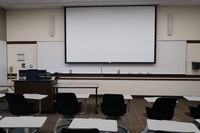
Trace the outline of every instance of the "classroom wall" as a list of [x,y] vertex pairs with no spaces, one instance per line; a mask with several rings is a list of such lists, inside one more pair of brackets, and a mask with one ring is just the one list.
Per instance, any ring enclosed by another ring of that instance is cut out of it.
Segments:
[[[64,9],[60,8],[58,9],[35,9],[15,10],[7,10],[7,41],[64,41]],[[50,34],[50,29],[49,31],[50,23],[50,18],[52,15],[55,16],[55,35],[52,37]]]
[[0,8],[0,40],[5,41],[6,41],[6,11],[4,9]]
[[[157,31],[157,39],[160,40],[200,40],[200,7],[198,6],[193,6],[195,7],[189,6],[185,7],[158,7]],[[168,23],[167,16],[168,14],[172,14],[171,25],[172,23],[172,34],[170,37],[167,33],[167,21]]]
[[[7,10],[7,41],[41,41],[54,42],[64,42],[64,9],[25,9],[21,10]],[[200,40],[200,10],[199,6],[191,7],[162,7],[158,6],[157,21],[157,41],[177,41],[196,40]],[[135,82],[129,81],[98,81],[100,84],[100,93],[107,92],[129,92],[134,95],[148,95],[146,94],[155,95],[191,95],[200,94],[199,85],[199,81],[189,82],[182,81],[178,82],[174,81],[172,85],[171,81],[168,82],[164,81],[139,81]],[[185,63],[186,70],[185,74],[199,74],[199,72],[191,70],[191,61],[195,58],[196,60],[200,60],[199,51],[199,44],[187,44],[186,54],[186,65]],[[51,36],[49,30],[49,20],[52,15],[55,17],[55,32],[54,36]],[[168,20],[166,15],[170,13],[173,17],[171,22],[172,26],[172,34],[168,36],[167,25]],[[13,52],[12,48],[8,50],[8,53]],[[37,57],[37,49],[34,54],[34,57]],[[13,59],[9,59],[9,62],[14,62]],[[87,64],[82,66],[87,67]],[[64,63],[64,57],[63,60]]]
[[[6,82],[7,80],[7,63],[6,52],[7,54],[6,45],[6,41],[5,43],[6,39],[6,11],[4,9],[0,8],[0,84],[2,84]],[[3,89],[1,88],[0,88],[1,91]]]
[[[55,42],[64,41],[64,9],[60,8],[56,9],[37,9],[7,10],[7,41],[40,41]],[[163,7],[158,6],[157,19],[157,40],[162,41],[177,41],[184,40],[182,41],[191,40],[200,40],[200,9],[198,6],[192,7]],[[191,62],[187,60],[185,66],[186,68],[185,74],[200,74],[196,70],[196,72],[191,69]],[[172,14],[172,33],[169,37],[167,30],[168,24],[167,15]],[[50,20],[51,16],[55,16],[55,23],[54,36],[50,36]],[[197,54],[200,53],[196,50],[186,53],[187,59],[192,58],[193,54],[199,55]],[[12,53],[14,49],[9,49],[8,53]],[[16,61],[11,59],[9,62],[15,63]],[[117,71],[118,67],[113,67],[114,71]],[[37,57],[37,51],[35,51],[34,57]],[[189,49],[195,49],[197,48],[190,48],[194,46],[192,44]],[[15,64],[11,64],[14,66],[20,66]],[[77,66],[73,68],[77,69]],[[16,68],[16,70],[18,69],[20,68]],[[192,55],[189,54],[192,53]],[[131,65],[128,66],[131,67]],[[64,58],[63,61],[64,63]],[[35,61],[30,61],[33,62]]]
[[[33,9],[11,10],[7,10],[7,40],[10,41],[64,41],[64,9],[61,8],[57,9]],[[157,19],[157,40],[200,40],[200,10],[199,6],[190,7],[192,6],[184,7],[163,7],[158,6]],[[171,13],[173,17],[172,22],[173,27],[172,30],[172,35],[168,37],[167,30],[167,14]],[[55,16],[55,36],[51,37],[49,33],[49,20],[52,15]]]
[[[7,63],[6,52],[7,54],[6,47],[6,42],[4,41],[0,41],[0,84],[4,84],[7,80]],[[2,89],[1,87],[0,90]]]

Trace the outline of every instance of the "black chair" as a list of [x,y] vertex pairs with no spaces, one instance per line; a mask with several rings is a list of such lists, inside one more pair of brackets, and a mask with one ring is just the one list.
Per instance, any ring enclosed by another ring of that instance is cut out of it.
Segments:
[[6,99],[8,103],[8,107],[10,112],[16,115],[24,115],[33,114],[37,112],[34,109],[35,104],[34,102],[30,102],[26,99],[25,98],[23,95],[23,94],[10,93],[6,93],[6,95],[5,93]]
[[73,93],[57,93],[56,98],[56,109],[57,113],[61,114],[65,118],[59,118],[54,129],[54,133],[56,133],[60,132],[61,129],[65,126],[69,125],[73,117],[81,111],[81,105],[83,105],[79,102],[78,101],[76,95]]
[[97,129],[75,129],[63,128],[62,131],[62,133],[99,133],[99,130]]
[[200,118],[200,104],[196,107],[189,106],[190,112],[190,114],[193,118],[198,119]]
[[[125,103],[125,101],[123,95],[119,94],[104,94],[102,99],[101,108],[101,112],[109,118],[112,119],[116,119],[116,120],[125,114],[126,114],[127,106]],[[118,126],[118,132],[126,133],[129,132],[127,128],[123,126],[119,125]]]
[[148,107],[146,107],[147,118],[148,117],[150,119],[165,120],[170,120],[172,119],[174,115],[174,111],[176,104],[177,99],[175,98],[158,98],[153,105],[152,108]]
[[125,103],[123,95],[119,94],[104,94],[102,99],[101,108],[102,113],[109,117],[113,118],[117,118],[122,116],[126,113],[127,105]]
[[0,133],[6,133],[6,131],[4,131],[1,127],[0,129]]

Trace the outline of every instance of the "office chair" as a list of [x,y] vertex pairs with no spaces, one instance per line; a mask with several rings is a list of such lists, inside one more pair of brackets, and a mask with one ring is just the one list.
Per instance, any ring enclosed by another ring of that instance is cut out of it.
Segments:
[[7,132],[2,129],[4,128],[0,128],[0,133],[5,133]]
[[[118,119],[125,114],[126,114],[127,106],[125,103],[123,95],[119,94],[104,94],[102,99],[101,108],[101,112],[109,118],[112,119],[116,119],[116,120]],[[129,132],[127,128],[120,125],[118,125],[118,132],[127,133]]]
[[153,105],[152,108],[148,107],[146,107],[147,118],[148,117],[150,119],[165,120],[170,120],[172,119],[174,115],[174,111],[176,104],[177,99],[175,98],[158,98]]
[[63,128],[61,132],[62,133],[99,133],[99,130],[97,129],[75,129]]
[[189,106],[190,112],[190,114],[193,118],[198,119],[200,118],[200,104],[196,107]]
[[54,129],[54,133],[56,133],[60,132],[61,129],[65,126],[69,125],[71,121],[72,118],[81,111],[81,107],[82,103],[78,102],[76,95],[73,93],[57,93],[56,96],[56,109],[57,113],[61,114],[65,118],[59,118]]
[[35,111],[34,108],[35,103],[33,102],[28,102],[27,98],[26,100],[25,97],[24,98],[23,94],[9,93],[5,93],[6,99],[8,103],[8,107],[10,112],[16,115],[25,115],[32,114],[36,113],[36,109]]

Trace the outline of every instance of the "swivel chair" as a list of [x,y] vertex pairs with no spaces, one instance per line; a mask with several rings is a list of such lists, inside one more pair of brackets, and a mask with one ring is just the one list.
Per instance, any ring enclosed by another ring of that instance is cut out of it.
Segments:
[[[125,103],[123,95],[119,94],[104,94],[102,100],[101,107],[101,111],[104,115],[108,116],[108,118],[112,119],[116,119],[116,120],[118,119],[125,114],[126,114],[127,106]],[[118,125],[118,132],[128,133],[129,132],[127,128],[123,126]]]
[[200,103],[197,107],[189,106],[190,112],[190,114],[193,118],[198,119],[200,118]]
[[5,133],[7,132],[2,129],[4,128],[0,128],[0,133]]
[[75,129],[63,128],[61,133],[99,133],[99,130],[97,129]]
[[146,107],[146,110],[147,116],[149,119],[164,120],[171,120],[173,118],[174,114],[174,110],[176,105],[176,100],[178,99],[174,98],[158,98],[153,105],[152,108],[148,107]]
[[5,93],[6,99],[8,103],[8,107],[10,112],[16,115],[27,115],[36,113],[36,110],[35,112],[34,107],[35,103],[33,102],[28,102],[27,98],[26,100],[25,97],[24,98],[23,94],[9,93]]
[[56,109],[57,113],[61,114],[62,116],[63,114],[63,117],[58,119],[58,120],[54,128],[54,133],[56,133],[60,132],[61,129],[66,126],[70,124],[72,118],[81,111],[81,106],[82,104],[78,102],[76,95],[73,93],[57,93],[56,96]]

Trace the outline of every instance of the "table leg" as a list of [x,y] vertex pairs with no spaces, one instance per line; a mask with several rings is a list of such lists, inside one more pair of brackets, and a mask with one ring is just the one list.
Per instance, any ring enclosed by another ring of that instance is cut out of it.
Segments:
[[24,133],[29,133],[29,128],[24,128]]
[[96,101],[95,113],[98,114],[97,107],[98,109],[98,103],[97,98],[98,100],[98,94],[97,89],[99,88],[94,89],[96,90],[96,95],[95,99],[96,97],[95,103]]
[[39,102],[38,105],[39,103],[38,111],[39,112],[34,115],[39,115],[41,112],[41,100],[37,101]]

